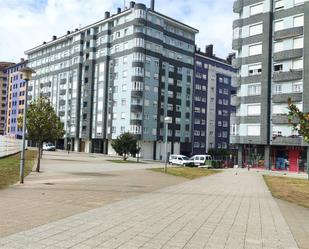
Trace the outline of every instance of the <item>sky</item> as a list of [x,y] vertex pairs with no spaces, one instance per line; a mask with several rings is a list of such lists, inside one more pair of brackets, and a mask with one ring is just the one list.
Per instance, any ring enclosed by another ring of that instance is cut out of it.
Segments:
[[[128,7],[130,0],[116,0],[0,0],[0,61],[9,61],[16,62],[25,57],[24,52],[25,51],[39,45],[44,41],[50,41],[53,35],[60,36],[64,35],[67,30],[71,30],[91,24],[104,18],[104,12],[108,11],[115,14],[117,6],[123,8],[125,3]],[[225,58],[232,50],[231,46],[232,40],[232,22],[235,17],[232,10],[233,0],[156,0],[155,10],[159,12],[189,25],[199,30],[196,40],[197,45],[204,51],[207,44],[214,44],[214,51],[216,55]],[[134,2],[141,2],[150,7],[150,0],[140,0]]]

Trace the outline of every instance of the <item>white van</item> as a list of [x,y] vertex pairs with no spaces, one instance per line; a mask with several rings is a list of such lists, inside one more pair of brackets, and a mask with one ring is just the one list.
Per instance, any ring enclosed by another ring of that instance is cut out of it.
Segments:
[[183,155],[170,155],[169,160],[169,164],[176,165],[182,165],[184,166],[193,164],[193,162],[187,157]]
[[190,159],[193,163],[196,166],[203,167],[207,167],[207,168],[211,167],[211,165],[212,157],[209,155],[196,155],[190,158]]

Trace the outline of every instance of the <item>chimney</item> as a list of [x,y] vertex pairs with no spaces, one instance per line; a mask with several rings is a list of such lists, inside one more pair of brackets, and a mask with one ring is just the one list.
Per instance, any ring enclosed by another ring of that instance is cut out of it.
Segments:
[[57,39],[57,36],[53,35],[55,36],[52,36],[52,39],[53,41]]
[[47,44],[45,43],[47,42],[43,41],[43,45]]
[[106,11],[105,14],[105,19],[109,18],[110,16],[110,12]]
[[23,63],[25,61],[24,58],[20,58],[20,62]]
[[69,31],[67,31],[67,35],[68,35],[72,32]]
[[121,8],[117,8],[117,14],[120,14],[121,12]]
[[227,58],[228,59],[226,59],[229,64],[232,64],[232,62],[236,57],[236,53],[230,53]]
[[151,8],[150,8],[153,12],[155,9],[155,0],[151,0]]
[[213,55],[213,44],[208,45],[206,47],[206,51],[205,52],[207,56],[212,57],[213,57],[214,53]]
[[76,32],[80,29],[76,28],[75,31]]
[[134,0],[133,2],[132,0],[130,3],[130,8],[134,8],[135,4]]

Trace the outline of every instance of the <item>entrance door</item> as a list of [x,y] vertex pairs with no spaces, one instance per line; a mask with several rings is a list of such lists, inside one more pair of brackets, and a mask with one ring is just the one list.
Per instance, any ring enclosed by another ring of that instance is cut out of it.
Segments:
[[290,150],[288,154],[289,154],[289,170],[292,172],[298,172],[299,170],[298,160],[299,156],[299,151],[295,150]]
[[85,142],[84,141],[80,141],[80,152],[85,152]]

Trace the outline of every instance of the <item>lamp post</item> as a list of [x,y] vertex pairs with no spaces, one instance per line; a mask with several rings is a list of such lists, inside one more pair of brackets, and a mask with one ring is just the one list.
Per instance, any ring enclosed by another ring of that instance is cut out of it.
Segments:
[[28,88],[28,84],[29,80],[31,80],[33,72],[34,73],[36,72],[32,69],[28,67],[26,67],[20,70],[20,71],[22,74],[23,78],[25,81],[24,107],[23,118],[22,137],[22,146],[21,150],[20,167],[20,183],[23,184],[24,182],[24,170],[25,152],[25,144],[26,124],[26,120],[27,104]]
[[164,172],[167,173],[167,169],[168,157],[168,124],[172,122],[172,118],[170,117],[166,117],[164,118],[165,128],[165,152],[166,156],[165,165]]
[[251,157],[250,159],[251,155],[251,144],[252,140],[248,140],[249,144],[248,145],[248,170],[250,170],[251,164],[250,165],[251,161]]

